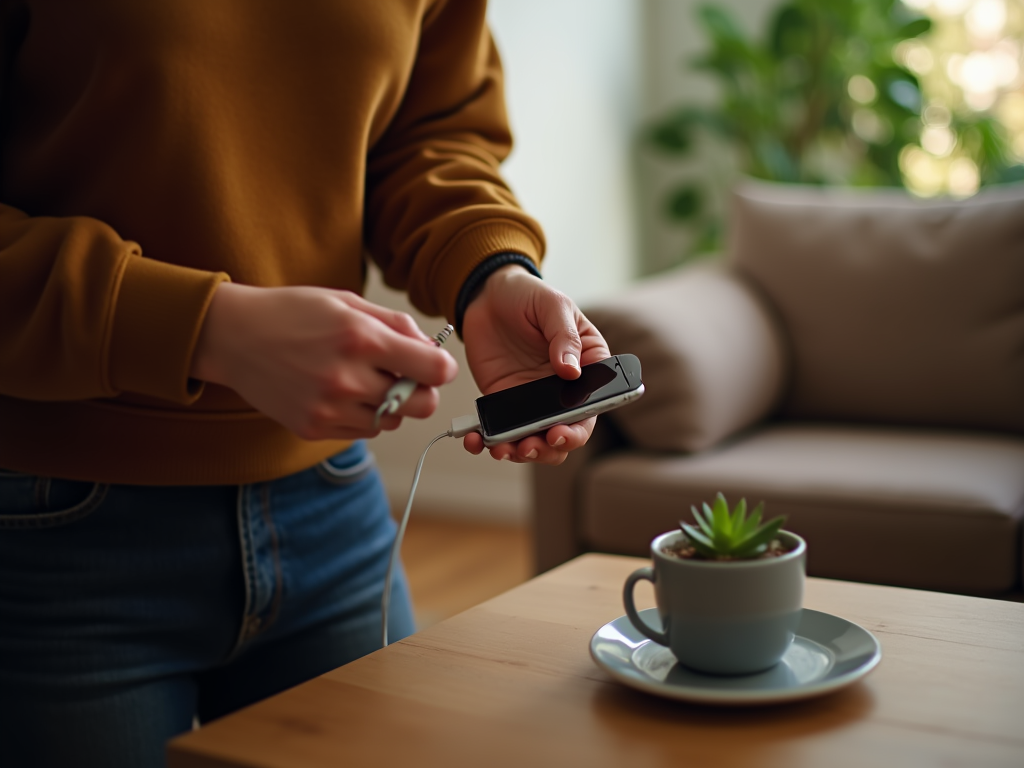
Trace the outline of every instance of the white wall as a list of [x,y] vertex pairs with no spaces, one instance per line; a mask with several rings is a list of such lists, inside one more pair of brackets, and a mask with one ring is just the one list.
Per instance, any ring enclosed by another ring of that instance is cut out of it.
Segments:
[[[633,0],[492,0],[489,13],[493,31],[505,63],[508,106],[517,146],[503,170],[522,205],[545,226],[549,251],[543,270],[545,279],[581,303],[606,295],[628,282],[639,268],[632,150],[639,105],[641,5]],[[526,467],[467,454],[455,440],[442,440],[430,451],[417,495],[417,510],[451,516],[470,515],[508,522],[524,522],[528,513],[528,476]],[[457,343],[448,342],[462,365],[458,380],[443,390],[441,404],[434,418],[421,422],[408,419],[398,431],[382,435],[372,443],[394,504],[404,506],[416,461],[430,438],[446,430],[452,417],[471,412],[477,393]],[[374,274],[367,294],[370,299],[410,311],[404,297],[384,287]],[[432,335],[444,322],[417,316],[422,328]]]
[[641,6],[633,0],[491,0],[490,12],[491,26],[505,62],[507,97],[516,146],[503,171],[524,207],[542,221],[548,240],[548,255],[544,268],[545,279],[583,303],[616,290],[634,276],[638,260],[632,147],[638,119],[641,76]]

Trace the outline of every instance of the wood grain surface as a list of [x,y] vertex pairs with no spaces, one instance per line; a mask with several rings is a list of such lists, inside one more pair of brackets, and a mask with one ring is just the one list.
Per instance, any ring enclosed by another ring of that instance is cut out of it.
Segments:
[[[802,702],[756,708],[714,708],[665,700],[627,689],[608,678],[589,657],[589,639],[601,625],[623,614],[620,588],[627,574],[645,561],[630,558],[589,554],[388,648],[172,741],[168,752],[171,768],[231,766],[307,768],[345,766],[685,766],[901,766],[1013,766],[1024,766],[1024,604],[878,586],[809,579],[805,606],[844,617],[872,631],[883,645],[883,662],[865,679],[835,694]],[[637,589],[638,608],[653,605],[651,591]]]
[[530,535],[526,528],[448,519],[416,514],[419,510],[414,510],[402,548],[402,557],[410,586],[418,628],[424,629],[506,591],[528,580],[532,574]]

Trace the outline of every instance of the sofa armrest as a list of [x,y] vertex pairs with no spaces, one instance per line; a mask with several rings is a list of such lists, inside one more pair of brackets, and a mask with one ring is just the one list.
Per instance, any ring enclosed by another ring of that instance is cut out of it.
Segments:
[[600,416],[590,439],[586,445],[569,453],[565,461],[559,466],[531,464],[532,516],[532,533],[535,573],[539,574],[573,558],[585,551],[579,534],[578,509],[581,499],[579,487],[585,468],[599,456],[621,445],[623,441],[613,426],[607,420],[608,416]]
[[638,401],[611,414],[611,418],[633,444],[643,449],[688,452],[701,451],[765,418],[781,400],[788,361],[787,347],[777,320],[749,282],[720,261],[705,261],[644,280],[623,292],[584,309],[587,316],[604,334],[612,353],[633,353],[640,359],[646,392]]

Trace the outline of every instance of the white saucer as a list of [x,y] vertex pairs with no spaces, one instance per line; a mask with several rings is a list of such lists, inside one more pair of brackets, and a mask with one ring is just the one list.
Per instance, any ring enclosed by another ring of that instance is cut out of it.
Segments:
[[[590,650],[595,662],[618,681],[636,689],[672,699],[721,705],[755,705],[792,701],[825,694],[846,686],[863,677],[877,665],[881,658],[881,648],[877,639],[865,629],[840,617],[804,608],[795,639],[778,665],[764,672],[741,676],[718,676],[698,673],[679,665],[669,649],[648,639],[637,631],[625,615],[601,627],[591,639]],[[655,629],[662,627],[656,608],[640,611],[641,617]]]

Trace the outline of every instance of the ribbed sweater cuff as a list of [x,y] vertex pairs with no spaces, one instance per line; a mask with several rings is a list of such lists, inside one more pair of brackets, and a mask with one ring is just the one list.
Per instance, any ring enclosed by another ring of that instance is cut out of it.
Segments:
[[475,268],[492,256],[502,253],[520,253],[532,260],[535,265],[540,263],[543,245],[532,232],[517,222],[504,219],[488,219],[474,224],[453,240],[434,261],[426,278],[409,282],[409,293],[412,303],[427,314],[441,314],[454,324],[457,297],[466,280]]
[[190,404],[200,395],[202,386],[188,376],[194,350],[206,312],[217,286],[228,279],[226,274],[197,270],[137,256],[130,256],[119,285],[110,342],[109,367],[110,383],[115,391],[143,394],[182,404]]

